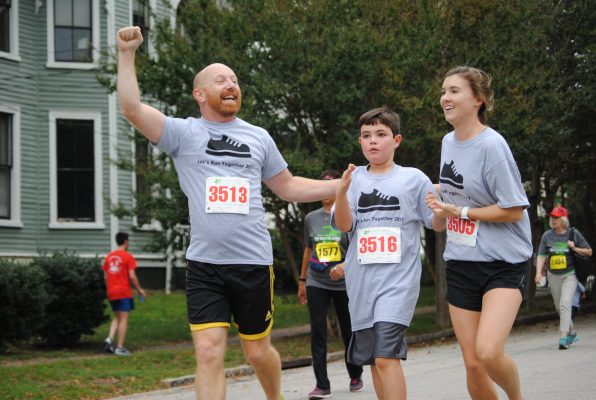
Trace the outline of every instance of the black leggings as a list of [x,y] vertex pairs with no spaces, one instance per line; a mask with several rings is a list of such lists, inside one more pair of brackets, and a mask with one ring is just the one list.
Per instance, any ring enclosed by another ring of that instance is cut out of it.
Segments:
[[[327,353],[327,313],[331,299],[333,299],[341,331],[344,348],[347,349],[351,336],[351,325],[348,304],[348,297],[346,291],[321,289],[317,287],[307,286],[306,291],[310,316],[311,330],[311,350],[313,362],[313,367],[316,379],[317,386],[322,389],[330,389],[330,383],[327,374],[327,367],[326,363]],[[347,363],[347,359],[344,355],[344,358],[349,375],[352,379],[361,377],[362,372],[362,367]]]

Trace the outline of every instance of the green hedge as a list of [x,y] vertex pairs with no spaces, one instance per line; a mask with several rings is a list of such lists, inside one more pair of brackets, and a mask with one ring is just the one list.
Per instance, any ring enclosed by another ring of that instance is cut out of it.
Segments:
[[19,263],[11,259],[0,259],[0,319],[2,323],[2,329],[0,329],[0,348],[4,347],[6,343],[16,343],[29,340],[43,325],[45,320],[46,306],[49,302],[48,287],[46,283],[47,278],[44,270],[38,266]]
[[68,346],[77,343],[82,334],[93,334],[93,330],[108,319],[105,313],[105,289],[100,259],[80,259],[75,253],[67,251],[54,252],[51,256],[42,256],[34,259],[32,264],[40,267],[46,272],[51,297],[46,309],[46,322],[38,331],[39,336],[48,344],[52,346]]
[[105,313],[105,289],[100,259],[82,259],[73,252],[65,250],[37,257],[29,264],[21,264],[8,260],[0,260],[0,317],[7,328],[0,330],[0,344],[11,342],[15,343],[36,336],[48,345],[59,347],[70,346],[78,342],[82,334],[92,334],[96,328],[109,318]]

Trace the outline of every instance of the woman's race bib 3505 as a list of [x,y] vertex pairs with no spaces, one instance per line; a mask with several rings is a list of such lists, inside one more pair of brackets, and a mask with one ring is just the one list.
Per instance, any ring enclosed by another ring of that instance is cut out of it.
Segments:
[[480,223],[480,221],[470,220],[454,217],[447,217],[447,240],[452,243],[466,246],[475,247],[476,245],[477,235]]

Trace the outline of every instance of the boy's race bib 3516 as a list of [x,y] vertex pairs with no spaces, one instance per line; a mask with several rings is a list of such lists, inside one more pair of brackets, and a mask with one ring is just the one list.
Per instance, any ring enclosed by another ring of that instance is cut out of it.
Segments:
[[401,243],[400,228],[392,227],[372,227],[368,228],[358,229],[358,260],[360,264],[387,263],[401,263]]
[[232,177],[208,177],[206,180],[206,190],[205,213],[225,213],[248,214],[250,206],[250,182],[248,178]]
[[480,221],[463,219],[456,217],[447,217],[447,240],[452,243],[466,246],[475,247],[476,245],[478,229],[479,229]]

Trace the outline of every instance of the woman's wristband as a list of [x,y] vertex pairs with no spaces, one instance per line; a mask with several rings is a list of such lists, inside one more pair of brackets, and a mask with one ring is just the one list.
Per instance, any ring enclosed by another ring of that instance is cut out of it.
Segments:
[[298,280],[301,282],[305,282],[306,280],[306,278],[299,278]]
[[468,214],[469,207],[466,206],[461,209],[460,216],[461,219],[465,219],[467,220],[469,219]]

